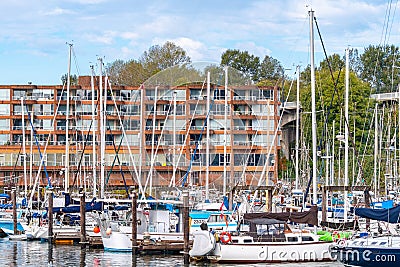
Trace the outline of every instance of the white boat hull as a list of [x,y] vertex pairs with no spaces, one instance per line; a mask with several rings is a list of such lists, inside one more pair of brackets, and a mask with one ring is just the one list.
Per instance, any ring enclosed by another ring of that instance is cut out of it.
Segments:
[[129,234],[124,233],[115,231],[110,234],[105,236],[102,236],[102,239],[104,250],[111,251],[115,251],[128,252],[132,251],[132,242],[129,235]]
[[212,255],[208,255],[207,258],[213,261],[224,263],[255,263],[266,262],[270,263],[283,262],[305,262],[328,261],[333,261],[329,251],[329,246],[333,243],[327,242],[297,243],[293,244],[286,242],[277,242],[259,243],[255,242],[250,244],[222,244],[218,243]]
[[[103,246],[105,250],[112,251],[119,251],[123,252],[124,251],[128,252],[132,251],[132,234],[131,227],[122,226],[118,226],[118,229],[110,230],[107,235],[107,231],[103,231],[101,235],[102,236]],[[137,234],[137,240],[140,241],[147,239],[150,243],[153,239],[154,242],[160,241],[175,242],[183,242],[183,233],[166,233],[150,232],[152,233],[141,234]]]

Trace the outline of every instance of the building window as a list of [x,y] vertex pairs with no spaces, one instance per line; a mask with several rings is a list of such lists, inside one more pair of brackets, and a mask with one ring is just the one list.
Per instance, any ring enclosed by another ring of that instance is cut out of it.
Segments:
[[10,89],[1,89],[0,92],[0,100],[10,100]]
[[0,104],[0,115],[10,115],[10,106],[7,104]]
[[0,122],[0,130],[9,130],[9,128],[10,120],[8,119],[1,119]]
[[4,145],[9,143],[10,141],[9,142],[10,138],[10,135],[8,134],[0,134],[0,145]]

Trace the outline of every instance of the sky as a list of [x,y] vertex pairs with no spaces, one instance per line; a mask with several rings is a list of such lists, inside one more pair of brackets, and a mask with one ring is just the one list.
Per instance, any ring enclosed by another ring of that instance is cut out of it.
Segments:
[[[162,46],[166,41],[170,41],[183,48],[193,62],[203,61],[219,63],[223,52],[230,48],[248,52],[263,59],[267,55],[279,61],[285,69],[288,76],[294,75],[295,66],[299,65],[304,68],[310,63],[309,10],[313,10],[321,33],[323,44],[328,55],[336,53],[343,56],[347,47],[356,48],[361,54],[368,45],[393,44],[400,47],[400,12],[398,0],[222,0],[30,0],[1,0],[0,5],[0,85],[17,84],[56,85],[61,84],[61,76],[68,72],[68,59],[69,43],[73,44],[73,53],[70,74],[89,75],[91,65],[98,67],[98,58],[102,57],[105,65],[118,59],[125,60],[137,59],[152,46],[158,45]],[[317,30],[315,29],[315,59],[317,65],[324,57]]]

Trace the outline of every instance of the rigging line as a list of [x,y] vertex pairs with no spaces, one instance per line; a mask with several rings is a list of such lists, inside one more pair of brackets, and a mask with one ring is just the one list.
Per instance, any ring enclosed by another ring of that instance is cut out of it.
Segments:
[[[397,55],[395,53],[395,49],[393,49],[392,52],[393,52],[392,57],[392,79],[391,84],[392,86],[391,91],[393,91],[394,87],[394,78],[395,62],[398,60],[396,59],[395,61],[395,59]],[[394,19],[392,19],[392,21],[390,27],[390,31],[391,32],[393,25]],[[397,7],[397,3],[394,8],[394,12],[393,17],[396,12]],[[390,35],[390,34],[389,32],[389,37]]]
[[76,56],[75,52],[72,46],[72,54],[74,59],[75,65],[76,71],[77,69],[78,77],[80,76],[80,72]]
[[[27,111],[28,119],[35,137],[35,143],[36,143],[40,158],[41,162],[43,162],[43,155],[42,155],[39,143],[37,136],[37,134],[32,121],[31,118],[27,105],[25,105],[26,111]],[[45,171],[45,175],[47,179],[49,189],[50,188],[52,188],[51,181],[47,171],[46,164],[43,163],[43,170]],[[24,104],[25,104],[25,99],[23,100]],[[48,136],[48,141],[50,137],[51,136]]]
[[[35,180],[31,193],[29,200],[29,207],[32,208],[32,202],[34,194],[35,189],[36,191],[36,186],[40,187],[39,177],[41,170],[41,168],[44,163],[43,159],[41,159],[39,165],[36,175]],[[52,119],[52,123],[51,126],[53,130],[51,132],[55,131],[54,130],[54,122],[56,121],[56,117],[57,117],[60,105],[62,99],[64,94],[66,84],[64,82],[60,96],[57,103],[57,106]],[[45,147],[43,153],[46,154],[47,148],[50,141],[50,138],[48,138],[46,142]],[[34,129],[31,122],[31,129],[32,133],[34,133]],[[56,97],[55,95],[56,99],[58,97],[58,93]],[[29,120],[31,119],[28,116]],[[32,139],[31,142],[33,141]],[[39,181],[39,186],[38,184]]]
[[[201,140],[206,126],[209,127],[207,124],[207,121],[211,112],[214,101],[216,99],[216,95],[218,92],[218,88],[220,85],[220,80],[222,75],[221,74],[218,80],[217,79],[217,84],[215,89],[214,92],[213,97],[211,100],[207,114],[207,115],[203,124],[202,131],[201,129],[200,135],[197,141],[196,140],[196,145],[194,150],[187,170],[185,174],[179,181],[180,182],[182,182],[182,187],[184,187],[186,183],[188,177],[191,171],[192,163],[194,160],[198,149],[199,143]],[[206,155],[207,157],[210,155]],[[209,140],[206,141],[209,142]]]
[[[357,160],[357,163],[359,167],[360,175],[362,178],[363,176],[363,169],[361,163],[359,159],[359,154],[357,149],[356,148],[351,131],[348,131],[349,137],[348,135],[348,139],[350,139],[354,149]],[[316,18],[314,16],[314,19],[316,26],[320,39],[324,52],[326,59],[328,62],[329,69],[331,74],[332,79],[333,78],[333,74],[330,62],[327,56],[326,50],[323,42]],[[340,68],[339,72],[334,89],[334,94],[336,93],[338,97],[341,101],[338,102],[343,103],[343,98],[339,95],[337,87],[338,81],[340,74]],[[330,110],[333,104],[333,97],[332,95],[331,101],[331,105],[328,112],[325,122],[326,124],[328,120],[328,116],[330,115]],[[345,119],[345,123],[347,128],[350,129],[349,126],[347,119]],[[343,109],[343,105],[341,105],[341,109]],[[322,132],[324,133],[325,126]],[[321,142],[320,145],[322,145]]]
[[[269,162],[270,161],[266,160],[261,173],[260,178],[257,185],[255,189],[255,194],[253,200],[250,205],[251,210],[254,206],[254,202],[257,197],[258,191],[257,189],[260,187],[263,180],[262,178],[264,177],[267,167],[269,167]],[[267,155],[271,155],[273,145],[272,145],[275,141],[277,137],[279,127],[278,127],[274,130],[274,134],[273,137],[271,141],[271,145],[270,145],[268,150]],[[282,119],[286,108],[284,105],[277,124],[277,125],[281,125]],[[277,95],[275,95],[275,90],[277,90],[277,86],[275,86],[274,89],[274,94],[273,99],[275,103],[273,104],[276,105],[277,99]],[[288,99],[292,88],[291,86],[284,102],[287,102]],[[293,81],[292,84],[290,85],[293,85]],[[267,175],[266,178],[267,176],[269,180],[269,178]]]
[[[72,188],[75,184],[78,176],[79,168],[81,165],[86,147],[88,142],[89,134],[91,131],[93,125],[93,121],[92,119],[87,133],[87,134],[85,138],[84,145],[82,151],[77,168],[72,185],[71,186]],[[97,99],[95,107],[95,113],[97,113],[97,109],[99,105],[99,97],[97,97]],[[93,145],[95,141],[95,136],[92,137]],[[92,69],[92,74],[94,77],[94,72]],[[93,94],[91,97],[95,97]]]
[[117,149],[115,145],[115,137],[112,133],[111,127],[110,126],[109,121],[106,120],[108,130],[109,130],[112,136],[112,142],[115,153],[115,156],[109,171],[107,176],[105,184],[107,185],[111,175],[113,168],[115,165],[116,160],[118,160],[119,168],[123,181],[126,193],[127,193],[128,197],[128,199],[131,199],[124,174],[122,169],[122,165],[119,158],[119,152],[122,145],[123,139],[124,138],[121,138]]
[[[246,165],[243,165],[243,169],[241,178],[243,179],[243,176],[245,180],[246,179],[245,175],[246,167],[250,159],[250,155],[252,150],[253,150],[254,143],[252,143],[251,147],[250,147],[248,155],[246,159]],[[289,96],[292,89],[293,88],[294,80],[292,80],[289,88],[288,95]],[[252,173],[252,177],[250,183],[251,185],[256,176],[256,171],[253,171]],[[282,88],[283,88],[285,81],[285,77],[283,72],[282,79]],[[274,86],[278,86],[279,80],[282,78],[279,78],[276,82]],[[268,154],[265,159],[265,161],[266,163],[269,159],[269,154]],[[288,101],[284,99],[283,98],[282,102],[285,103]],[[272,141],[270,146],[272,147],[274,142],[275,141]],[[259,180],[262,180],[263,178],[264,177],[260,177]],[[256,137],[258,134],[258,130],[255,135]],[[243,182],[244,181],[239,179],[239,182]],[[297,72],[297,69],[294,74],[295,76]],[[270,109],[269,107],[269,111],[270,113]],[[271,112],[274,113],[274,111]],[[280,123],[277,124],[280,125]],[[265,164],[264,162],[263,166]],[[273,109],[275,108],[274,106]]]
[[[16,168],[18,161],[18,160],[20,157],[22,148],[24,147],[21,145],[16,159],[14,164],[12,173],[11,177],[16,177],[15,174]],[[26,153],[24,156],[24,161],[26,161]],[[18,141],[21,141],[19,136]],[[22,130],[25,131],[25,129]],[[20,177],[19,175],[18,177]]]
[[[76,185],[75,184],[78,176],[80,166],[81,166],[85,150],[86,150],[87,142],[88,144],[88,139],[90,135],[89,132],[90,134],[93,125],[93,121],[92,119],[87,133],[84,141],[84,145],[82,151],[81,156],[80,156],[76,171],[75,173],[73,182],[70,188],[71,188]],[[97,109],[99,102],[99,98],[97,98],[96,107],[95,106],[95,111],[97,114]],[[93,135],[92,139],[93,143],[95,137]],[[93,95],[92,97],[94,97]],[[71,193],[71,190],[70,191]]]
[[[155,139],[155,126],[157,111],[157,106],[156,108],[153,104],[153,116],[152,123],[153,121],[152,128],[152,149],[151,156],[150,169],[147,176],[146,181],[144,188],[146,191],[148,184],[152,184],[152,178],[153,172],[154,172],[158,171],[154,169],[154,166],[157,156],[161,143],[162,138],[164,134],[164,129],[165,131],[166,127],[161,128],[161,133],[158,135],[157,140],[153,140]],[[168,117],[171,111],[172,104],[171,104],[173,100],[171,98],[171,102],[168,105],[167,115],[165,119],[164,120],[164,125],[168,124],[167,123]],[[154,104],[158,101],[162,100],[162,99],[164,95],[163,95],[158,100],[156,95],[154,99],[155,103]],[[153,145],[153,141],[157,143],[157,145],[154,149]],[[148,114],[151,115],[151,113]]]
[[111,83],[106,74],[106,82],[108,83],[109,87],[109,89],[112,101],[113,101],[115,109],[117,114],[118,120],[122,128],[121,127],[123,138],[125,138],[127,144],[127,148],[129,152],[130,159],[133,164],[135,175],[136,175],[139,192],[144,196],[144,191],[142,187],[141,181],[134,159],[132,155],[132,152],[129,144],[129,140],[127,139],[127,135],[125,129],[124,129],[122,120],[120,114],[113,92]]
[[[392,5],[392,0],[390,0],[388,3],[385,14],[384,27],[382,30],[382,35],[384,36],[381,36],[381,41],[383,37],[383,41],[384,39],[383,43],[386,44],[388,39],[388,33],[390,17]],[[389,34],[390,36],[390,33]]]
[[[201,97],[198,97],[193,113],[188,123],[189,123],[189,129],[187,132],[186,130],[185,138],[183,142],[182,148],[180,151],[180,153],[177,162],[180,162],[181,157],[183,153],[184,147],[187,142],[188,137],[189,137],[190,128],[196,114],[196,111],[200,101],[200,98]],[[204,81],[199,81],[202,85],[200,92],[200,96],[202,95],[207,78],[205,78]],[[180,189],[176,186],[174,188],[180,192]],[[171,178],[169,185],[170,186],[172,186],[172,180]],[[179,184],[182,180],[182,177],[178,182]],[[190,111],[190,106],[189,109]]]

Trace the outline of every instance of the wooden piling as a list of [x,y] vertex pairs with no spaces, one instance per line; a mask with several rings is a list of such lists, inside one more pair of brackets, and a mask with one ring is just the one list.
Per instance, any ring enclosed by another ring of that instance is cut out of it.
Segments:
[[85,201],[86,199],[84,190],[82,190],[80,197],[80,236],[80,240],[81,248],[85,248],[86,246],[86,207],[86,203]]
[[53,190],[49,189],[48,191],[47,189],[48,199],[48,242],[51,243],[53,242]]
[[132,243],[132,254],[135,255],[136,255],[137,251],[137,196],[136,192],[133,192],[132,195],[132,209],[131,207],[132,213],[132,223],[131,221],[132,229],[132,239],[131,237]]
[[[365,206],[366,208],[370,208],[370,199],[369,188],[366,188],[364,191],[364,198]],[[367,218],[366,221],[366,227],[367,231],[369,230],[370,226],[370,219]]]
[[327,191],[325,187],[326,186],[322,186],[322,204],[321,202],[322,208],[322,221],[326,221],[327,219]]
[[189,264],[189,193],[186,189],[183,193],[183,221],[184,241],[184,264],[187,265]]
[[53,245],[50,241],[48,244],[48,266],[53,266]]
[[13,224],[13,231],[14,235],[17,235],[18,231],[17,224],[17,213],[16,196],[16,190],[14,187],[11,192],[12,202],[12,206]]
[[81,267],[87,266],[86,261],[86,250],[83,246],[80,252],[80,265],[78,266],[83,266]]
[[266,198],[267,210],[268,212],[272,212],[272,191],[274,190],[270,189],[268,190],[266,190]]

